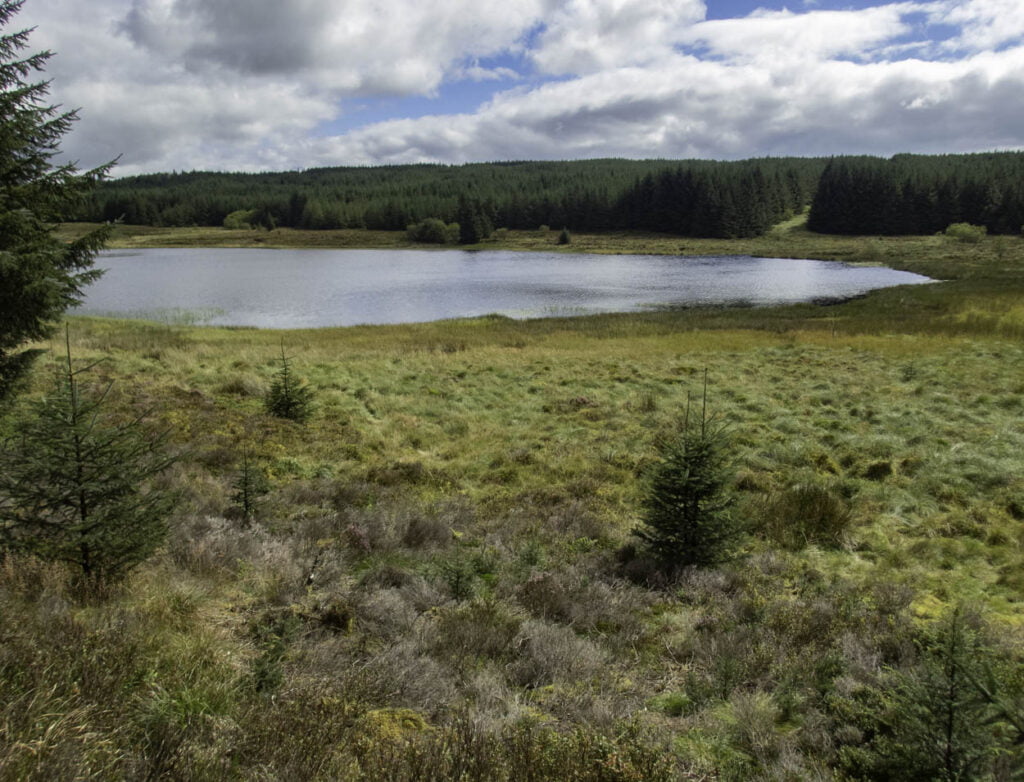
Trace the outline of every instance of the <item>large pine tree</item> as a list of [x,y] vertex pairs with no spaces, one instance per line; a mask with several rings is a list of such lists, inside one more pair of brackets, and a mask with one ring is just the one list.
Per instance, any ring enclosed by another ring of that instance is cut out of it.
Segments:
[[6,32],[24,0],[0,0],[0,401],[9,396],[14,384],[29,365],[32,354],[21,349],[26,342],[45,337],[65,309],[79,301],[83,287],[99,275],[91,264],[107,233],[101,229],[67,245],[53,237],[53,228],[108,171],[110,164],[82,173],[72,164],[54,164],[61,140],[78,116],[48,103],[49,81],[36,79],[53,53],[46,51],[25,55],[31,30]]

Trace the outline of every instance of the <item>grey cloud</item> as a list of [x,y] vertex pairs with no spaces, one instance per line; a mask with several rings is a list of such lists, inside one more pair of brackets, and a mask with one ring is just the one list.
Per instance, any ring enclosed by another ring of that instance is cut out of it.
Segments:
[[[645,7],[654,25],[626,24],[619,33],[604,24],[620,5],[609,0],[504,0],[499,5],[450,0],[426,6],[419,0],[277,0],[90,0],[34,0],[26,5],[25,21],[40,25],[39,41],[59,52],[52,69],[55,101],[83,108],[82,119],[64,145],[70,157],[90,166],[124,153],[118,174],[196,167],[245,170],[343,164],[614,156],[734,158],[768,154],[892,153],[902,151],[955,151],[1024,147],[1024,49],[1009,49],[968,57],[944,53],[944,60],[889,62],[882,48],[904,20],[899,13],[866,12],[844,31],[844,40],[875,45],[875,57],[854,62],[837,61],[834,17],[791,15],[778,19],[775,47],[789,48],[791,31],[820,41],[792,61],[773,57],[704,59],[680,55],[664,45],[677,37],[673,13],[700,4],[660,0]],[[487,52],[507,51],[540,19],[556,19],[555,34],[535,36],[525,62],[543,50],[555,65],[595,67],[587,75],[506,91],[464,114],[385,122],[324,139],[322,127],[345,109],[342,101],[360,94],[429,94],[448,78],[464,78]],[[744,29],[743,44],[768,50],[770,42]],[[972,9],[1003,7],[1011,0],[973,0]],[[703,41],[722,26],[699,28]],[[563,51],[543,48],[563,41],[573,44]],[[395,15],[384,20],[382,6]]]
[[242,73],[261,74],[283,74],[297,72],[314,64],[318,33],[330,16],[330,3],[322,0],[300,0],[285,3],[278,0],[175,0],[166,8],[143,0],[135,0],[132,7],[117,27],[137,45],[159,54],[176,54],[194,67],[197,61],[225,66]]
[[530,125],[531,130],[543,137],[558,141],[615,138],[616,134],[634,132],[638,128],[648,128],[664,121],[673,107],[671,102],[656,98],[639,96],[621,96],[603,105],[585,106],[547,116]]
[[228,72],[241,76],[302,79],[313,89],[333,90],[342,95],[376,94],[427,94],[435,90],[446,73],[460,74],[465,63],[512,47],[519,36],[536,23],[545,0],[505,0],[500,4],[478,4],[471,0],[454,0],[431,7],[417,0],[289,0],[135,0],[118,28],[138,46],[164,58],[173,58],[194,73]]
[[300,71],[313,65],[317,60],[318,32],[332,17],[331,3],[314,0],[292,0],[286,3],[279,0],[177,0],[181,10],[212,34],[212,40],[198,42],[187,49],[190,56],[224,65],[238,71],[260,75],[269,73],[282,74]]

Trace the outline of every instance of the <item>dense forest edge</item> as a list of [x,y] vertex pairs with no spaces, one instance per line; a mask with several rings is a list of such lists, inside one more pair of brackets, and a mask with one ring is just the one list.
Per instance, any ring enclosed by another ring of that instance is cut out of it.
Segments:
[[[309,169],[299,172],[250,174],[199,172],[144,175],[104,182],[70,218],[86,222],[122,222],[129,225],[287,228],[321,230],[359,229],[396,231],[419,225],[421,242],[472,244],[500,229],[537,230],[540,226],[586,232],[647,231],[699,238],[745,238],[761,236],[776,224],[810,208],[809,229],[826,234],[905,235],[933,234],[959,222],[982,226],[991,234],[1019,234],[1024,220],[1024,152],[995,152],[965,155],[899,155],[889,159],[865,157],[811,158],[768,158],[734,161],[603,160]],[[446,235],[443,228],[455,224],[454,235]]]

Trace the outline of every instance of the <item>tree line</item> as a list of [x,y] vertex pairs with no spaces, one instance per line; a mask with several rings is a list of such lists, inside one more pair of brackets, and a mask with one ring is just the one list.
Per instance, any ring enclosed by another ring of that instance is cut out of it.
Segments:
[[842,157],[831,160],[822,173],[810,211],[808,227],[815,232],[839,234],[926,235],[941,231],[952,224],[965,223],[985,227],[990,234],[1019,234],[1024,223],[1024,152],[951,155],[898,155],[888,159],[868,157]]
[[807,206],[826,159],[769,158],[738,162],[603,159],[579,161],[324,168],[295,172],[253,174],[194,172],[134,176],[104,183],[74,215],[78,220],[164,226],[216,226],[244,222],[253,226],[316,229],[359,228],[399,231],[430,218],[461,225],[468,217],[477,223],[476,234],[490,226],[532,231],[542,225],[579,231],[650,230],[697,236],[751,236],[762,232],[772,223]]
[[645,230],[697,237],[739,238],[761,235],[774,224],[811,206],[808,228],[821,233],[891,235],[936,233],[960,221],[985,227],[992,234],[1019,233],[1024,222],[1024,152],[951,155],[898,155],[893,157],[767,158],[738,161],[594,160],[324,168],[290,172],[252,174],[204,172],[166,173],[129,177],[103,183],[70,217],[83,221],[165,226],[211,226],[319,229],[358,228],[396,231],[431,220],[461,225],[471,220],[470,238],[488,235],[488,228],[531,230],[543,225],[579,231]]

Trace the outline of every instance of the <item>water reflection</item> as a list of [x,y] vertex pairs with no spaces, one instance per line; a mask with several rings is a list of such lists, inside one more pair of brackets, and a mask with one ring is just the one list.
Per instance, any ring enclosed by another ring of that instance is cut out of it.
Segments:
[[445,251],[189,249],[154,249],[102,253],[97,265],[108,272],[88,290],[82,313],[132,315],[165,311],[207,312],[211,324],[287,328],[423,321],[497,313],[519,318],[559,314],[587,314],[661,307],[730,303],[773,304],[858,295],[874,288],[928,282],[926,277],[893,270],[796,259],[766,259],[741,256],[701,257]]

